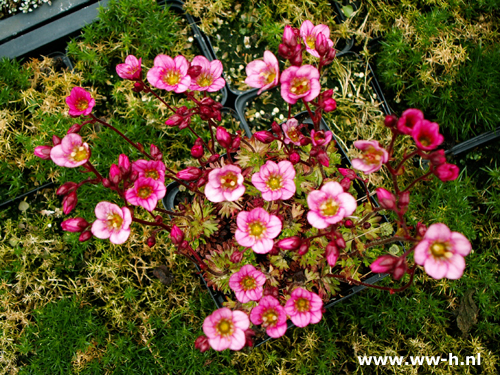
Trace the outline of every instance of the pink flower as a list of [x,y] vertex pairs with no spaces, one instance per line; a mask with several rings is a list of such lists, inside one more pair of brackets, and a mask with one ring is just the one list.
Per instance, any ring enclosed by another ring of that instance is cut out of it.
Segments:
[[412,135],[413,128],[418,122],[424,119],[424,115],[420,110],[411,108],[413,109],[408,109],[404,111],[402,115],[399,119],[397,123],[397,129],[403,133],[408,135]]
[[227,165],[221,168],[216,168],[211,171],[208,176],[209,180],[205,188],[205,194],[208,200],[215,203],[225,201],[236,201],[243,195],[246,189],[243,183],[244,179],[241,173],[241,169],[234,165]]
[[152,178],[161,182],[164,183],[165,179],[165,164],[161,161],[156,161],[150,160],[152,161],[144,160],[140,159],[132,163],[132,170],[138,172],[138,177]]
[[259,172],[252,174],[252,183],[262,194],[262,198],[267,201],[282,200],[286,200],[290,198],[295,194],[296,188],[294,181],[296,172],[291,162],[286,160],[281,161],[277,164],[274,162],[269,160],[260,168]]
[[321,320],[323,303],[319,296],[300,287],[297,287],[291,294],[291,298],[285,303],[285,310],[294,324],[299,327],[304,327],[310,324],[316,324]]
[[237,300],[242,303],[246,303],[250,301],[257,301],[262,297],[263,291],[263,286],[266,282],[266,278],[264,274],[251,265],[243,265],[239,271],[231,275],[229,282],[229,286],[235,293]]
[[438,166],[438,167],[433,170],[433,172],[440,180],[444,182],[448,181],[452,181],[458,178],[459,173],[459,169],[456,165],[448,163],[445,163]]
[[125,197],[128,203],[137,206],[141,206],[143,207],[151,213],[156,206],[159,200],[163,198],[166,193],[166,189],[163,183],[159,181],[149,177],[140,177],[134,182],[134,187],[127,190],[125,194]]
[[208,339],[209,344],[214,350],[221,351],[228,348],[232,350],[239,350],[243,348],[246,342],[245,331],[249,328],[250,322],[247,314],[241,311],[232,311],[228,308],[221,308],[216,311],[205,319],[203,325],[203,330]]
[[430,226],[422,239],[415,248],[414,253],[414,259],[416,264],[423,265],[426,273],[436,279],[440,279],[444,277],[451,279],[457,279],[461,277],[465,268],[464,256],[468,255],[471,250],[471,244],[464,235],[458,232],[452,232],[445,224],[437,223]]
[[51,146],[47,146],[41,145],[43,146],[39,146],[35,147],[34,151],[34,155],[42,159],[46,160],[50,159],[50,153],[52,148]]
[[141,77],[142,68],[141,67],[142,58],[137,59],[134,55],[128,55],[126,58],[125,63],[119,64],[116,67],[116,71],[119,77],[130,80],[139,80]]
[[287,317],[285,309],[280,304],[278,300],[272,296],[270,295],[264,297],[259,301],[259,305],[253,308],[250,314],[250,319],[253,324],[258,325],[262,324],[265,329],[266,327],[266,332],[270,337],[275,338],[281,337],[285,334],[287,327]]
[[319,229],[323,229],[342,220],[344,218],[352,214],[356,209],[357,205],[356,201],[352,195],[348,193],[345,193],[341,185],[337,182],[330,181],[321,187],[321,189],[312,191],[307,197],[307,202],[310,210],[307,215],[307,219],[312,226]]
[[322,130],[316,132],[313,128],[313,130],[311,130],[311,136],[312,144],[315,146],[325,146],[332,140],[333,136],[331,131],[326,131],[326,132]]
[[218,60],[214,60],[210,62],[203,56],[197,56],[191,61],[191,66],[200,66],[201,70],[200,74],[195,78],[192,79],[191,84],[189,90],[214,92],[220,90],[225,84],[225,80],[221,76],[223,68],[222,63]]
[[66,97],[66,102],[70,109],[68,114],[73,117],[77,117],[82,115],[86,116],[90,114],[92,110],[95,105],[95,101],[92,97],[91,94],[84,89],[80,87],[74,87],[68,97]]
[[154,61],[154,67],[149,70],[147,74],[147,81],[153,86],[160,89],[164,89],[168,91],[173,91],[177,93],[185,92],[189,87],[191,83],[191,78],[188,74],[189,64],[185,57],[181,55],[176,56],[174,60],[170,56],[164,55],[158,55]]
[[61,143],[53,147],[50,152],[50,156],[53,162],[58,165],[63,167],[74,168],[82,165],[86,163],[90,156],[90,150],[88,144],[83,142],[82,138],[79,134],[71,133],[65,136],[62,140]]
[[264,53],[264,60],[255,60],[249,63],[246,67],[247,78],[245,79],[245,83],[251,87],[260,88],[258,95],[263,91],[275,86],[278,84],[279,68],[278,60],[272,52],[266,50]]
[[362,155],[358,158],[352,160],[352,167],[358,170],[362,171],[367,174],[378,171],[388,160],[389,156],[387,151],[379,145],[378,141],[355,141],[354,146],[363,151]]
[[319,53],[316,50],[316,40],[319,34],[323,34],[330,49],[333,45],[333,41],[330,40],[330,31],[329,27],[323,24],[318,25],[314,26],[312,22],[307,20],[302,23],[300,30],[300,35],[304,42],[307,52],[308,52],[315,57],[320,57]]
[[132,218],[130,209],[126,207],[121,208],[115,204],[104,201],[97,204],[95,208],[95,214],[97,219],[92,226],[91,231],[94,236],[101,239],[105,239],[109,238],[112,243],[117,244],[123,244],[128,238],[130,234],[130,225],[132,221]]
[[300,131],[298,127],[298,121],[294,118],[292,118],[287,120],[287,122],[282,125],[282,128],[285,135],[285,141],[284,139],[285,144],[293,143],[295,145],[300,146],[300,140],[304,137],[302,133]]
[[321,87],[319,81],[319,71],[311,65],[304,65],[300,67],[292,66],[288,68],[282,73],[281,80],[281,95],[286,102],[290,104],[294,104],[301,98],[308,103],[319,95]]
[[444,141],[444,137],[439,133],[439,125],[424,119],[416,123],[413,129],[411,134],[415,141],[418,148],[422,150],[429,151],[433,150],[438,146]]
[[237,226],[238,228],[235,233],[235,238],[239,245],[252,248],[255,253],[262,254],[270,252],[274,245],[273,239],[278,236],[282,228],[282,223],[278,217],[269,213],[261,207],[258,207],[249,212],[241,211],[237,217]]

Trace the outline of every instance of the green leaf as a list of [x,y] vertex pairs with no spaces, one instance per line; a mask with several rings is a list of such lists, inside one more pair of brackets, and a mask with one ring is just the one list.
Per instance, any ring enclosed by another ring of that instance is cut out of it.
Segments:
[[342,7],[342,10],[344,14],[346,17],[350,17],[354,11],[353,7],[350,5],[346,5]]

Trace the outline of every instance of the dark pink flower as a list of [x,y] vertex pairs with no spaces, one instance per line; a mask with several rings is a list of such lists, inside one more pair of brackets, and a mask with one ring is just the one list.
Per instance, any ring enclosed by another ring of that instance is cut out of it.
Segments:
[[295,104],[299,98],[307,102],[311,101],[319,95],[321,87],[319,81],[319,71],[311,65],[304,65],[300,67],[292,66],[288,68],[282,73],[281,80],[281,95],[286,102],[290,104]]
[[228,308],[221,308],[216,311],[205,319],[203,325],[203,330],[208,339],[209,344],[214,350],[221,351],[226,349],[239,350],[243,348],[246,341],[245,332],[249,327],[250,322],[247,314],[241,311],[232,311]]
[[95,208],[95,214],[97,219],[93,224],[91,230],[93,235],[98,238],[103,239],[109,238],[112,243],[117,244],[123,244],[128,238],[130,234],[130,225],[132,221],[132,218],[130,209],[126,207],[121,208],[115,204],[103,201],[97,204]]
[[216,168],[211,171],[208,176],[209,180],[205,188],[205,194],[208,200],[215,203],[225,201],[236,201],[243,195],[246,189],[243,183],[244,179],[240,168],[234,165],[227,165],[221,168]]
[[280,304],[278,300],[272,296],[268,295],[263,297],[259,302],[259,305],[253,308],[250,314],[250,319],[254,325],[261,325],[266,328],[266,332],[270,337],[277,338],[282,336],[285,334],[287,327],[287,315],[285,309]]
[[119,76],[124,79],[133,80],[139,80],[141,77],[142,68],[141,67],[142,58],[137,59],[134,55],[128,55],[126,58],[125,63],[119,64],[116,67],[116,71]]
[[60,166],[65,167],[74,168],[82,165],[86,163],[90,156],[90,150],[88,144],[84,143],[80,135],[72,133],[67,135],[62,139],[61,143],[53,147],[50,152],[50,156],[54,163]]
[[458,178],[459,173],[459,169],[456,165],[447,163],[445,163],[438,166],[438,167],[433,170],[433,172],[440,180],[444,182],[448,181],[452,181]]
[[42,146],[44,145],[35,147],[34,151],[34,155],[42,159],[46,160],[50,159],[50,155],[52,147],[50,146]]
[[279,71],[279,67],[278,60],[272,52],[265,50],[263,60],[255,60],[249,63],[246,67],[247,78],[245,80],[246,84],[252,87],[259,88],[258,95],[263,91],[278,85]]
[[285,144],[293,143],[294,144],[298,146],[300,146],[300,140],[305,137],[303,136],[298,127],[299,126],[298,121],[294,118],[292,118],[287,120],[287,122],[282,125],[282,128],[285,135],[285,141],[284,139]]
[[299,327],[304,327],[310,324],[316,324],[321,320],[323,303],[319,296],[300,287],[297,287],[291,294],[291,298],[285,303],[285,310],[294,324]]
[[320,190],[313,190],[307,197],[307,202],[310,210],[307,215],[308,222],[314,227],[319,229],[323,229],[342,220],[344,218],[351,215],[356,209],[357,205],[356,201],[352,195],[348,193],[345,193],[341,185],[337,182],[330,181],[323,185]]
[[422,150],[429,151],[433,150],[438,146],[444,141],[444,137],[439,133],[439,125],[424,119],[416,123],[414,126],[411,134],[415,141],[418,148]]
[[312,22],[306,19],[302,24],[300,28],[300,35],[304,42],[307,52],[308,52],[315,57],[321,57],[316,49],[316,40],[319,34],[323,34],[328,47],[331,48],[333,45],[333,41],[330,40],[330,31],[329,27],[323,24],[318,25],[314,26]]
[[384,148],[379,145],[378,141],[355,141],[354,146],[362,151],[362,153],[359,158],[352,159],[352,167],[358,170],[362,171],[367,174],[372,173],[377,171],[387,162],[389,157],[388,152]]
[[418,122],[424,119],[424,116],[421,110],[411,108],[404,111],[402,115],[399,119],[397,123],[397,129],[401,132],[408,135],[412,135],[413,128]]
[[132,170],[138,172],[138,177],[152,178],[161,182],[164,183],[165,179],[165,164],[161,161],[148,160],[144,160],[140,159],[132,163]]
[[294,180],[296,172],[291,162],[286,160],[281,161],[277,164],[270,160],[261,166],[260,170],[252,175],[252,183],[262,194],[262,198],[267,201],[282,200],[286,200],[290,198],[295,194],[296,188]]
[[333,136],[331,131],[326,131],[326,132],[322,130],[316,132],[313,128],[313,130],[311,130],[311,136],[312,144],[315,146],[325,146],[332,140]]
[[158,55],[154,61],[154,67],[149,70],[147,74],[147,80],[152,86],[160,89],[164,89],[168,91],[173,91],[177,93],[185,92],[190,86],[191,82],[191,78],[188,74],[189,63],[184,56],[180,55],[176,56],[173,60],[170,56],[164,55]]
[[262,208],[258,207],[249,212],[247,211],[240,211],[237,217],[237,229],[235,233],[235,238],[239,245],[246,247],[251,247],[255,253],[262,254],[270,252],[273,248],[274,244],[273,239],[277,237],[281,231],[282,227],[282,222],[277,216],[270,214]]
[[158,180],[154,180],[153,178],[139,177],[135,182],[133,188],[128,189],[125,193],[125,197],[127,202],[135,206],[141,206],[147,210],[152,212],[156,206],[159,200],[160,200],[165,196],[166,190],[164,183]]
[[424,236],[415,248],[414,253],[414,259],[416,264],[423,265],[426,273],[436,279],[440,279],[444,277],[451,279],[457,279],[461,277],[465,268],[465,264],[464,257],[470,253],[471,249],[471,244],[464,235],[458,232],[452,232],[445,224],[439,223],[431,225],[426,231]]
[[199,75],[191,81],[190,90],[199,91],[203,91],[214,92],[220,90],[225,84],[225,80],[221,76],[223,70],[222,63],[218,60],[209,61],[203,56],[197,56],[191,61],[191,66],[201,66],[201,71]]
[[87,228],[90,224],[83,218],[79,217],[75,218],[73,218],[66,220],[61,223],[61,226],[64,231],[73,232],[81,232]]
[[80,87],[74,87],[68,97],[66,97],[66,102],[69,107],[69,115],[73,117],[77,117],[82,115],[85,116],[89,115],[95,105],[95,101],[92,97],[91,94],[84,89]]
[[251,265],[243,265],[239,271],[231,275],[229,279],[229,286],[235,293],[237,300],[242,303],[246,303],[250,301],[258,301],[262,296],[263,290],[263,286],[266,282],[266,278],[264,274]]

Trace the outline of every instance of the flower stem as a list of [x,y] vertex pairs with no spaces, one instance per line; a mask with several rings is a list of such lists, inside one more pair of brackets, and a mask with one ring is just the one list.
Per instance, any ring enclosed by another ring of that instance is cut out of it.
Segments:
[[151,222],[140,219],[133,217],[131,221],[136,222],[144,225],[157,226],[161,227],[167,231],[170,231],[171,229],[171,228],[163,223],[153,222]]

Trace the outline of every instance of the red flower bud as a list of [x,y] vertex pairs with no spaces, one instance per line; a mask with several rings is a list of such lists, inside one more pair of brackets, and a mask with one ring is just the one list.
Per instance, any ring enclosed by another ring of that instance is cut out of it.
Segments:
[[220,155],[218,154],[213,154],[215,155],[211,155],[208,159],[208,163],[213,163],[218,160],[220,159]]
[[210,345],[208,339],[205,335],[200,335],[195,341],[195,348],[199,350],[202,353],[210,349]]
[[371,227],[371,223],[370,222],[367,222],[363,223],[363,228],[365,229],[369,229]]
[[118,165],[122,174],[126,175],[127,174],[131,171],[131,164],[127,155],[123,154],[120,154],[119,157]]
[[145,86],[143,82],[135,82],[133,87],[132,90],[133,91],[137,93],[142,92],[144,90]]
[[65,183],[58,188],[56,192],[57,195],[65,195],[74,190],[78,186],[77,183],[73,182],[70,181]]
[[400,208],[408,206],[410,201],[410,193],[409,191],[405,191],[405,192],[400,193],[399,198],[399,206]]
[[311,243],[307,240],[306,240],[302,242],[298,250],[298,255],[304,256],[302,255],[304,255],[308,252],[310,244]]
[[198,145],[196,144],[192,147],[191,152],[191,156],[197,159],[199,159],[203,157],[204,153],[204,149],[202,145]]
[[459,168],[455,165],[447,163],[440,165],[432,171],[440,180],[444,182],[448,181],[452,181],[456,179],[458,177],[459,173]]
[[292,236],[278,241],[276,245],[280,248],[284,250],[295,250],[301,246],[302,242],[302,241],[300,237],[296,236]]
[[255,336],[255,331],[254,331],[251,329],[247,329],[245,332],[245,346],[252,347],[253,347],[253,341],[252,337]]
[[383,255],[370,265],[372,272],[377,273],[387,273],[391,274],[394,279],[397,280],[401,279],[406,272],[407,268],[406,262],[404,257],[398,257],[391,255]]
[[237,250],[236,250],[231,254],[230,259],[230,261],[235,264],[240,262],[242,259],[244,254],[245,253]]
[[341,234],[336,238],[335,242],[338,247],[344,249],[346,247],[346,243],[344,238],[343,238]]
[[203,172],[199,168],[193,167],[189,167],[185,169],[180,171],[176,174],[176,178],[187,181],[192,181],[196,180],[201,176]]
[[146,244],[147,242],[147,246],[151,248],[156,244],[156,240],[154,235],[148,238]]
[[241,142],[241,138],[242,137],[239,136],[235,137],[231,145],[231,149],[236,150],[238,150],[240,146]]
[[330,48],[323,58],[323,65],[327,65],[331,64],[334,60],[336,56],[336,51],[334,48]]
[[294,165],[300,162],[301,159],[299,154],[298,153],[294,151],[289,156],[289,161]]
[[344,225],[346,228],[350,228],[354,227],[354,224],[352,220],[350,219],[348,219],[344,221]]
[[272,296],[277,299],[279,298],[279,291],[277,287],[267,286],[266,286],[263,291],[263,296],[268,296],[268,295]]
[[398,118],[394,115],[390,114],[392,115],[387,115],[384,120],[384,125],[389,128],[394,128],[396,127],[398,122]]
[[315,50],[319,53],[320,57],[325,55],[329,50],[330,48],[327,37],[324,34],[320,33],[317,36],[315,43]]
[[61,226],[64,231],[73,232],[81,232],[85,230],[90,224],[83,218],[79,217],[75,218],[73,218],[66,220],[61,223]]
[[190,66],[187,73],[192,79],[196,79],[201,73],[202,69],[202,67],[198,65],[193,65],[195,66]]
[[324,150],[320,149],[318,151],[317,158],[318,160],[323,166],[328,167],[329,167],[329,157],[327,153]]
[[34,150],[34,155],[42,159],[46,160],[50,159],[50,152],[52,148],[51,146],[36,146]]
[[82,127],[83,126],[77,123],[73,125],[68,129],[67,134],[74,133],[79,133]]
[[114,184],[117,185],[122,179],[122,174],[121,170],[116,164],[112,164],[112,165],[110,168],[109,176],[109,180]]
[[429,159],[433,166],[439,166],[446,163],[446,157],[444,151],[445,150],[436,150],[429,155]]
[[351,185],[351,180],[347,177],[345,177],[341,180],[340,184],[344,191],[347,192],[349,189]]
[[352,180],[355,180],[357,176],[356,177],[356,173],[351,169],[343,168],[338,168],[338,170],[342,175],[343,176],[348,178]]
[[131,184],[132,183],[133,183],[138,179],[139,175],[138,171],[132,171],[130,174],[129,180]]
[[377,196],[378,199],[381,207],[385,209],[393,210],[396,206],[396,197],[390,192],[385,189],[381,188],[377,188],[376,190]]
[[216,138],[219,143],[222,147],[227,149],[231,147],[232,143],[232,136],[228,133],[226,129],[220,126],[219,126],[216,131]]
[[301,146],[305,146],[311,143],[311,139],[308,137],[302,137],[300,140],[300,144]]
[[267,131],[259,131],[254,133],[254,137],[261,142],[265,144],[268,144],[274,141],[275,139],[275,138],[271,132]]
[[63,202],[63,210],[64,214],[68,214],[74,209],[77,204],[78,201],[77,196],[77,192],[73,191],[64,197]]
[[152,158],[157,161],[161,160],[163,158],[163,154],[160,151],[158,147],[153,144],[151,144],[150,147],[150,153]]
[[419,222],[417,224],[416,232],[417,230],[417,235],[420,237],[424,237],[425,234],[427,230],[427,226],[426,225]]
[[111,181],[109,179],[105,178],[103,178],[102,181],[103,186],[107,188],[111,187],[112,185]]
[[171,229],[170,236],[170,237],[172,241],[175,245],[179,245],[183,243],[184,239],[184,232],[174,224]]
[[328,264],[332,267],[334,267],[340,255],[340,253],[336,244],[334,241],[330,241],[332,242],[328,243],[325,249],[325,257],[327,260]]
[[61,142],[61,138],[55,135],[52,138],[53,146],[56,146],[60,144]]
[[82,242],[83,242],[87,241],[93,237],[93,235],[91,231],[89,230],[82,232],[79,237],[79,241]]

